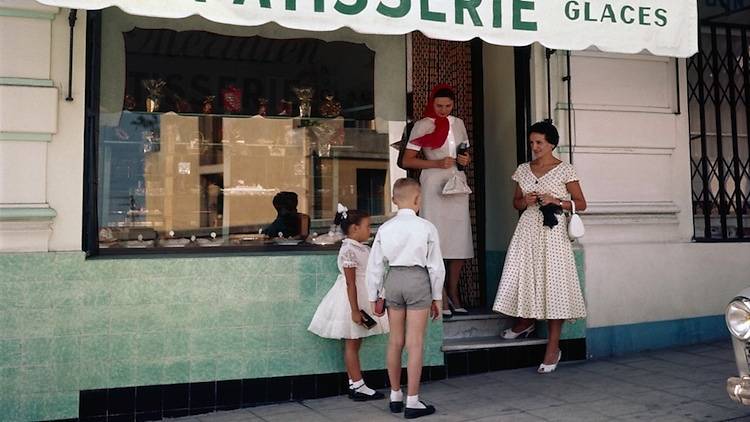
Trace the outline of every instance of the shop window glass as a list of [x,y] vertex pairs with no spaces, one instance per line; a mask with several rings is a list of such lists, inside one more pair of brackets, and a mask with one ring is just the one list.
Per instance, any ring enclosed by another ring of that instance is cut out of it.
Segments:
[[368,210],[377,224],[390,210],[389,152],[398,119],[382,118],[376,105],[376,52],[363,43],[302,38],[275,39],[258,36],[225,36],[207,31],[135,28],[122,32],[124,75],[104,68],[118,64],[107,62],[103,45],[98,178],[99,246],[107,249],[235,247],[273,247],[292,244],[310,248],[340,239],[328,235],[338,202]]

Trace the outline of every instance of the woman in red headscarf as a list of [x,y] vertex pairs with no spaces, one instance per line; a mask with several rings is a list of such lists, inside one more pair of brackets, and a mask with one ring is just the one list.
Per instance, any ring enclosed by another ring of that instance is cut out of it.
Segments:
[[[448,85],[438,85],[432,91],[423,118],[414,124],[403,158],[404,168],[421,169],[422,201],[420,215],[434,224],[438,230],[442,254],[446,262],[447,275],[443,297],[443,316],[452,317],[452,312],[461,313],[467,312],[461,303],[459,291],[459,279],[461,270],[466,260],[473,258],[474,254],[469,206],[469,194],[454,190],[444,189],[448,182],[466,185],[466,176],[464,172],[457,169],[456,163],[465,168],[471,161],[470,155],[463,150],[469,146],[468,135],[464,123],[461,119],[451,115],[454,107],[455,92]],[[424,158],[417,156],[421,150]]]

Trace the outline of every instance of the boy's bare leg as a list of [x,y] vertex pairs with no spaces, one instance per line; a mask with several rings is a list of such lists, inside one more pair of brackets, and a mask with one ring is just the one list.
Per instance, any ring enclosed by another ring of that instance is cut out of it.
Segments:
[[406,310],[406,332],[409,334],[406,340],[406,345],[408,356],[407,368],[408,378],[408,383],[407,392],[409,396],[413,396],[418,395],[419,391],[423,361],[423,354],[425,333],[430,309],[410,310]]
[[390,330],[388,341],[387,354],[387,370],[392,391],[399,391],[401,387],[401,360],[405,339],[405,322],[407,310],[399,309],[387,308]]

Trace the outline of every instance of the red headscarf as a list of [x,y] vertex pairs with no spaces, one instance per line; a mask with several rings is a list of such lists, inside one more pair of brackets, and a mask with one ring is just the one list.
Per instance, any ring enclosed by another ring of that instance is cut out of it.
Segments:
[[435,119],[435,129],[433,132],[410,141],[416,145],[428,148],[435,149],[442,147],[447,137],[450,127],[449,121],[447,117],[440,117],[436,114],[434,104],[436,95],[440,90],[447,89],[453,92],[453,88],[447,84],[437,84],[432,90],[424,113],[424,117],[429,117]]

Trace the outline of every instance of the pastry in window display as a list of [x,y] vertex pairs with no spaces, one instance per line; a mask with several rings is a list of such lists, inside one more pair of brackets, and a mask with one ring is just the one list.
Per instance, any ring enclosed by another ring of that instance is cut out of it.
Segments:
[[148,79],[146,80],[142,80],[142,84],[147,93],[146,102],[146,112],[155,112],[159,111],[167,82],[161,79]]
[[227,114],[237,114],[241,113],[242,107],[242,101],[243,91],[235,85],[229,85],[221,91],[223,111]]
[[281,99],[279,103],[278,108],[277,115],[280,116],[291,116],[292,114],[292,105],[293,105],[292,101],[285,99]]
[[211,232],[208,238],[198,238],[196,241],[197,244],[202,247],[212,247],[221,246],[223,243],[223,239],[217,236],[216,232]]
[[270,101],[266,98],[258,98],[257,101],[257,107],[258,107],[257,111],[257,115],[264,117],[268,116],[267,115],[268,109],[268,101]]
[[320,107],[320,114],[322,117],[331,118],[337,117],[341,115],[342,107],[341,103],[335,99],[333,93],[327,93],[324,95],[324,99]]
[[131,111],[133,111],[136,107],[136,102],[135,98],[131,95],[130,94],[126,94],[124,98],[123,105],[124,110]]
[[261,184],[250,185],[246,185],[244,180],[239,179],[236,185],[231,187],[221,189],[225,195],[249,195],[253,196],[260,195],[267,195],[276,194],[278,191],[278,189],[270,188],[264,188]]
[[314,89],[310,87],[294,87],[293,91],[297,97],[300,103],[299,108],[299,113],[300,117],[310,117],[311,115],[312,105],[311,105],[314,93]]
[[174,94],[173,97],[175,108],[176,113],[188,113],[192,112],[192,107],[189,101],[182,97],[177,94]]
[[214,101],[216,97],[211,95],[212,96],[207,96],[203,98],[201,110],[203,114],[213,114],[214,112]]

